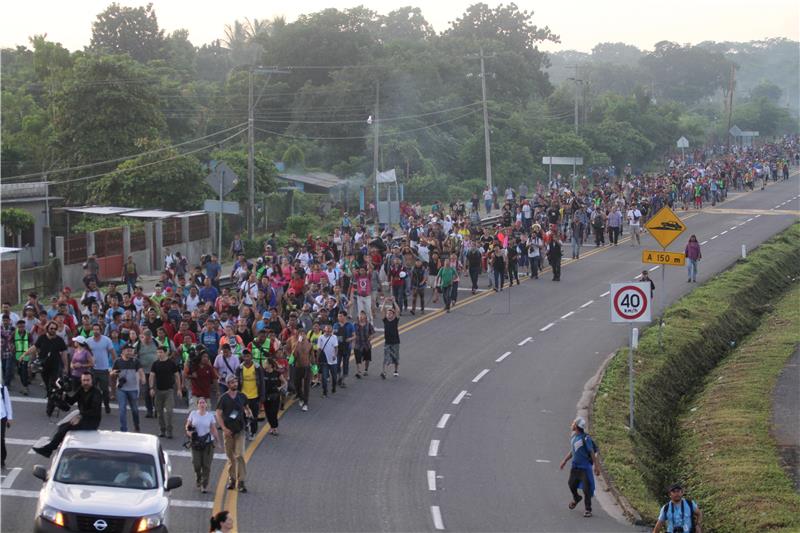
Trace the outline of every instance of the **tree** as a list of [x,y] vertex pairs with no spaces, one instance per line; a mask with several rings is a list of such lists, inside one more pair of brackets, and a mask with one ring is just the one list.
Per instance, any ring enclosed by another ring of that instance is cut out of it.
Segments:
[[692,104],[728,85],[730,69],[730,63],[722,53],[710,51],[699,46],[681,46],[675,42],[661,41],[655,45],[654,51],[641,59],[639,63],[655,82],[658,89],[658,95],[687,104]]
[[772,82],[767,80],[762,80],[760,84],[751,89],[750,94],[751,99],[757,100],[764,98],[776,104],[781,101],[782,91],[780,87]]
[[35,224],[35,218],[28,212],[18,208],[4,208],[0,213],[0,223],[9,236],[15,237],[15,245],[20,246],[22,232],[31,227]]
[[159,28],[153,4],[133,8],[121,6],[115,2],[98,15],[96,20],[92,25],[92,35],[90,48],[101,53],[118,54],[127,54],[137,61],[144,62],[163,57],[164,33]]
[[304,168],[305,164],[305,156],[301,148],[295,144],[291,144],[286,150],[283,155],[282,160],[287,169],[291,169],[295,168],[300,169]]

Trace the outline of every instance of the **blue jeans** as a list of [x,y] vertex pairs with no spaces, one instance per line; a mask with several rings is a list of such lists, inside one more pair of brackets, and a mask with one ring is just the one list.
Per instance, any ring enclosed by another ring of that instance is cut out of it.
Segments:
[[691,281],[695,283],[698,271],[697,260],[687,258],[688,278]]
[[139,390],[125,390],[117,389],[117,396],[119,408],[120,431],[125,432],[127,431],[127,416],[126,407],[129,405],[131,409],[134,425],[134,427],[138,430],[140,423],[138,408],[138,404]]
[[337,379],[338,369],[338,364],[329,364],[326,362],[324,362],[320,365],[322,374],[322,383],[323,393],[327,395],[329,374],[332,382],[332,391],[335,392],[336,390]]

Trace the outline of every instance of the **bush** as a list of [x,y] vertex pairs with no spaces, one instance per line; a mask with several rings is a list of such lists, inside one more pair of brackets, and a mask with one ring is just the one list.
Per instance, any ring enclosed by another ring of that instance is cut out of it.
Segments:
[[320,227],[320,219],[314,215],[293,215],[286,218],[286,231],[290,234],[294,234],[300,237],[305,237],[308,233],[312,233]]
[[415,176],[405,185],[405,196],[408,202],[412,202],[431,203],[436,200],[448,201],[448,190],[447,181],[444,177],[428,176]]
[[451,200],[460,200],[465,202],[469,202],[473,191],[460,185],[449,185],[447,189],[448,191],[448,198]]

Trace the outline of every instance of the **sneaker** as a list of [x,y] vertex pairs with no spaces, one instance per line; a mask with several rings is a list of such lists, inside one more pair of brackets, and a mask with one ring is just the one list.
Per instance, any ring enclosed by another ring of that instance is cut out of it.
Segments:
[[245,485],[244,482],[240,482],[239,484],[238,491],[241,493],[247,493],[247,490]]
[[234,490],[236,487],[236,485],[234,481],[233,480],[229,480],[226,486],[226,489],[230,490]]
[[414,310],[412,310],[410,311],[411,315],[415,315],[416,314]]
[[28,387],[24,387],[22,391],[22,393],[24,396],[28,396],[29,395],[29,391]]
[[138,433],[142,432],[141,431],[139,426],[135,426],[134,428],[134,432]]
[[110,414],[111,412],[110,406],[105,406],[105,412],[106,414]]
[[340,381],[339,386],[339,387],[343,388],[347,388],[347,385],[342,381]]
[[302,411],[307,412],[308,410],[308,405],[306,404],[304,404],[301,409]]
[[323,392],[322,396],[323,398],[327,398],[328,396],[327,392]]
[[201,493],[206,494],[208,491],[207,487],[203,486],[202,488],[201,486]]
[[365,377],[368,376],[368,372],[366,369],[363,373],[364,378]]
[[592,512],[588,510],[586,511],[585,511],[583,516],[589,518],[587,517],[592,517]]
[[158,437],[160,438],[164,438],[166,436],[165,431],[164,433],[163,431],[159,433]]
[[356,379],[362,379],[362,375],[359,373],[358,373],[355,375]]
[[393,375],[395,377],[399,377],[399,373],[398,372],[394,372]]
[[386,374],[383,372],[381,372],[380,377],[385,380],[386,378]]

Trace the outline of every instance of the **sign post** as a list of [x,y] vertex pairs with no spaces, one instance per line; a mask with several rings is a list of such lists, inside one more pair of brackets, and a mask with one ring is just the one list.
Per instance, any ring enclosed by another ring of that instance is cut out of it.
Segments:
[[[612,323],[626,323],[647,322],[651,321],[650,283],[612,283],[610,290],[610,307]],[[629,371],[629,425],[632,432],[634,428],[634,353],[638,345],[638,328],[633,327],[631,330],[628,361]]]
[[211,172],[205,179],[207,184],[213,189],[219,192],[218,216],[219,220],[218,243],[218,257],[221,264],[222,261],[222,244],[223,238],[222,233],[223,229],[224,197],[232,191],[238,182],[238,177],[234,171],[224,162],[210,161]]
[[682,160],[685,161],[685,149],[689,147],[689,142],[684,135],[680,137],[677,142],[677,147],[681,149],[682,153]]

